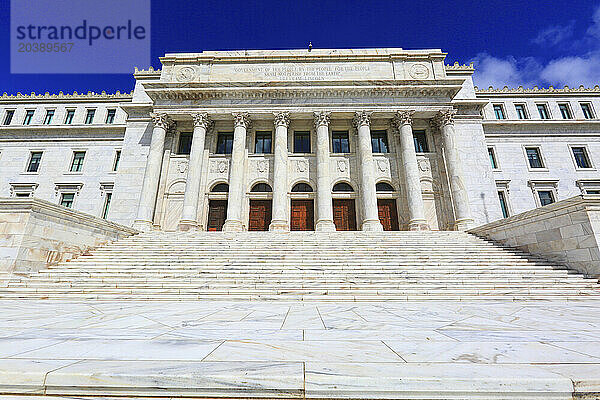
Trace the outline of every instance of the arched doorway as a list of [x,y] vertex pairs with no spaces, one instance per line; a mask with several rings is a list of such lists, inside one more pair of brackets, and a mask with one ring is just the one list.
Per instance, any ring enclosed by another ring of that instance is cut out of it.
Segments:
[[384,182],[380,182],[376,184],[378,211],[379,219],[383,227],[384,231],[398,231],[399,229],[398,215],[396,201],[394,195],[395,189],[388,183]]
[[223,226],[227,216],[227,196],[229,189],[229,185],[225,183],[217,183],[211,190],[209,196],[209,206],[207,226],[207,231],[222,231]]
[[250,192],[251,196],[250,201],[248,231],[268,231],[272,216],[272,199],[266,197],[271,197],[272,189],[270,185],[266,183],[257,183],[252,188]]
[[312,198],[313,188],[308,183],[303,182],[295,184],[290,192],[292,192],[291,207],[291,218],[290,229],[293,231],[314,231],[314,199]]
[[356,214],[354,194],[354,190],[352,186],[345,182],[340,182],[335,184],[332,190],[335,197],[333,199],[333,217],[336,230],[341,231],[357,231]]

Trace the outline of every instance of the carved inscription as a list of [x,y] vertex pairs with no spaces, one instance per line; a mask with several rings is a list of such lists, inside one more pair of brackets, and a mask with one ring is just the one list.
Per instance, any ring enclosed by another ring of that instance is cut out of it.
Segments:
[[317,80],[327,80],[333,78],[343,78],[346,74],[367,73],[371,71],[369,65],[294,65],[274,66],[266,65],[264,66],[242,66],[233,68],[234,73],[245,74],[251,74],[263,76],[265,79],[286,81],[287,80],[300,80],[304,81]]

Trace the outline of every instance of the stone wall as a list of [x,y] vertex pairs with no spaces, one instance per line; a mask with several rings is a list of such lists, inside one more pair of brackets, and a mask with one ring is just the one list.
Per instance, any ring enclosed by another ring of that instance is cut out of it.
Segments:
[[26,273],[36,271],[46,266],[70,259],[79,255],[91,248],[138,233],[134,229],[123,226],[77,211],[53,204],[49,202],[32,198],[0,198],[0,272]]
[[473,234],[509,246],[518,248],[526,252],[565,264],[570,268],[589,277],[600,278],[600,252],[598,246],[600,242],[600,195],[580,195],[481,226],[469,231]]

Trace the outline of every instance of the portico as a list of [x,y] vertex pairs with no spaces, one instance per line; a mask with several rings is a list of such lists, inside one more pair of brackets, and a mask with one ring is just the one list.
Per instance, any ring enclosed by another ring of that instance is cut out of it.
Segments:
[[[268,113],[236,111],[225,114],[202,109],[191,112],[153,112],[153,126],[150,150],[136,222],[138,228],[148,230],[152,225],[162,228],[160,222],[153,220],[161,175],[167,174],[163,169],[162,162],[169,131],[174,143],[178,132],[168,130],[178,126],[192,125],[193,129],[182,202],[177,230],[208,229],[207,202],[202,201],[210,195],[210,189],[202,191],[203,176],[211,175],[210,165],[218,167],[212,173],[225,174],[223,181],[227,184],[227,201],[226,218],[221,229],[225,231],[247,231],[251,193],[257,182],[263,182],[273,189],[268,198],[270,219],[267,224],[269,230],[286,232],[290,230],[292,187],[288,171],[292,171],[293,178],[304,173],[314,199],[314,228],[318,231],[335,231],[333,185],[342,178],[351,189],[356,208],[347,218],[353,218],[358,229],[368,231],[382,231],[383,227],[380,221],[381,206],[377,189],[386,162],[396,164],[395,172],[402,189],[391,192],[401,192],[403,196],[392,196],[397,205],[404,205],[407,211],[403,216],[408,230],[430,230],[425,214],[422,182],[413,133],[413,120],[418,119],[421,125],[440,126],[441,133],[432,131],[429,135],[439,135],[443,140],[450,189],[457,217],[456,227],[461,230],[469,220],[468,199],[460,183],[461,171],[460,158],[452,149],[453,110],[448,108],[435,111],[417,111],[413,109],[401,109],[393,111],[359,110],[354,112],[322,111],[305,112],[274,110]],[[294,152],[295,129],[290,132],[290,126],[297,128],[308,126],[315,149],[307,153]],[[258,130],[264,136],[268,126],[273,127],[269,141],[267,152],[257,153],[251,146]],[[372,120],[376,121],[376,128],[385,127],[384,133],[389,148],[373,151]],[[233,132],[231,151],[206,148],[205,142],[214,144],[225,131]],[[332,130],[348,133],[341,139],[344,146],[341,150],[332,145]],[[255,164],[255,170],[249,170],[249,164]],[[336,130],[341,127],[348,127],[346,131]],[[249,131],[254,123],[259,127]],[[208,160],[203,154],[208,151]]]

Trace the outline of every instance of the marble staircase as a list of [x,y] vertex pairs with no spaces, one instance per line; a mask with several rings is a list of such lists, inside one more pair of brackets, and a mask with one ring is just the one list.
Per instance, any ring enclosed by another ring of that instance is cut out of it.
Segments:
[[567,271],[563,266],[524,254],[516,250],[504,248],[464,232],[386,232],[382,233],[348,232],[320,233],[311,232],[275,233],[264,232],[225,233],[190,232],[182,233],[153,232],[130,237],[97,249],[76,259],[40,271],[25,277],[13,278],[0,291],[0,299],[34,298],[42,299],[161,300],[286,300],[322,301],[441,300],[573,300],[600,295],[600,285],[595,281]]

